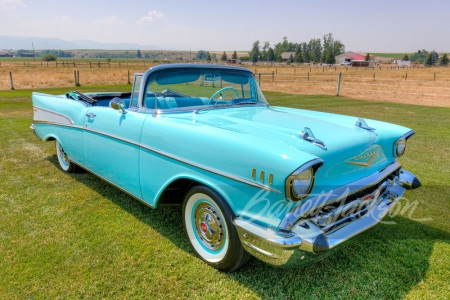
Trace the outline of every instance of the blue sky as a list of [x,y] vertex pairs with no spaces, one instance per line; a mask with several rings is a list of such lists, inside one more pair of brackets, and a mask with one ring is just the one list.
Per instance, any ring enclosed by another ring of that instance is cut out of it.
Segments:
[[278,43],[285,35],[292,42],[304,42],[330,32],[345,44],[347,50],[375,52],[408,52],[423,49],[442,51],[450,51],[450,0],[371,1],[291,0],[230,1],[160,0],[95,1],[79,0],[75,1],[61,0],[36,1],[28,0],[0,0],[0,35],[43,37],[60,38],[66,40],[86,39],[102,42],[126,42],[160,46],[167,49],[188,50],[249,50],[253,41],[257,40]]

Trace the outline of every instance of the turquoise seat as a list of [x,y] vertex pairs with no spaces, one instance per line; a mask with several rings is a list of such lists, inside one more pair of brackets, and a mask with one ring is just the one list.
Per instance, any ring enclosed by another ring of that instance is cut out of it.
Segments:
[[[157,104],[159,109],[171,109],[183,107],[197,106],[201,106],[209,104],[209,99],[205,97],[196,98],[192,97],[188,98],[174,97],[156,97]],[[149,109],[155,109],[155,97],[149,97],[145,99],[145,107]]]

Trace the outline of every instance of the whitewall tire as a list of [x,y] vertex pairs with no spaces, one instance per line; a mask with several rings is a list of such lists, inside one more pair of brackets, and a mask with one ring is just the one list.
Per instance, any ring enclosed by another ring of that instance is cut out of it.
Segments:
[[235,217],[230,207],[220,195],[209,187],[200,185],[192,188],[187,194],[184,200],[183,207],[183,223],[185,232],[194,251],[201,259],[210,265],[221,270],[228,271],[232,271],[237,269],[247,262],[250,256],[243,248],[240,241],[236,230],[232,222]]
[[77,168],[77,167],[74,163],[70,161],[62,146],[58,140],[56,140],[56,153],[58,160],[60,166],[63,171],[70,173],[76,172]]

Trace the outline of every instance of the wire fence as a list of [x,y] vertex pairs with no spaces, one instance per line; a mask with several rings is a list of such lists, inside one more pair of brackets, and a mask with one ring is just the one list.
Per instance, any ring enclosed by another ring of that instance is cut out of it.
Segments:
[[[407,69],[403,67],[397,68],[351,68],[338,66],[330,68],[326,68],[315,66],[299,67],[269,68],[258,66],[249,66],[253,71],[263,90],[299,94],[319,94],[349,96],[357,98],[372,100],[387,100],[395,102],[415,101],[414,105],[428,102],[441,106],[450,106],[450,68],[413,68]],[[0,61],[0,90],[17,89],[28,89],[77,85],[101,85],[130,84],[134,73],[144,72],[149,68],[158,64],[150,61],[116,62],[89,62],[85,61],[75,62],[18,62]],[[439,101],[429,99],[440,97]],[[390,95],[388,99],[383,95]]]

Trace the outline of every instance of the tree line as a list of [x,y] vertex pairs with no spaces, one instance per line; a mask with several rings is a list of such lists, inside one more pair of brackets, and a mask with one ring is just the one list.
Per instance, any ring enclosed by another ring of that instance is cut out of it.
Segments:
[[308,42],[299,42],[301,43],[290,42],[287,37],[283,37],[283,41],[275,44],[272,48],[269,41],[265,41],[261,47],[259,39],[253,43],[252,48],[249,54],[250,61],[255,62],[262,61],[279,62],[283,62],[284,60],[281,55],[285,52],[292,52],[287,61],[288,64],[293,62],[300,63],[306,62],[311,63],[320,62],[330,64],[335,64],[335,56],[345,52],[345,45],[339,40],[335,40],[332,33],[330,33],[323,36],[323,38],[312,39]]
[[445,53],[440,57],[438,53],[434,50],[430,52],[426,51],[428,50],[422,49],[424,50],[419,50],[411,55],[410,57],[406,54],[403,58],[402,60],[406,61],[417,62],[424,64],[426,66],[433,66],[437,64],[441,65],[442,66],[447,66],[449,62],[449,59],[447,53]]

